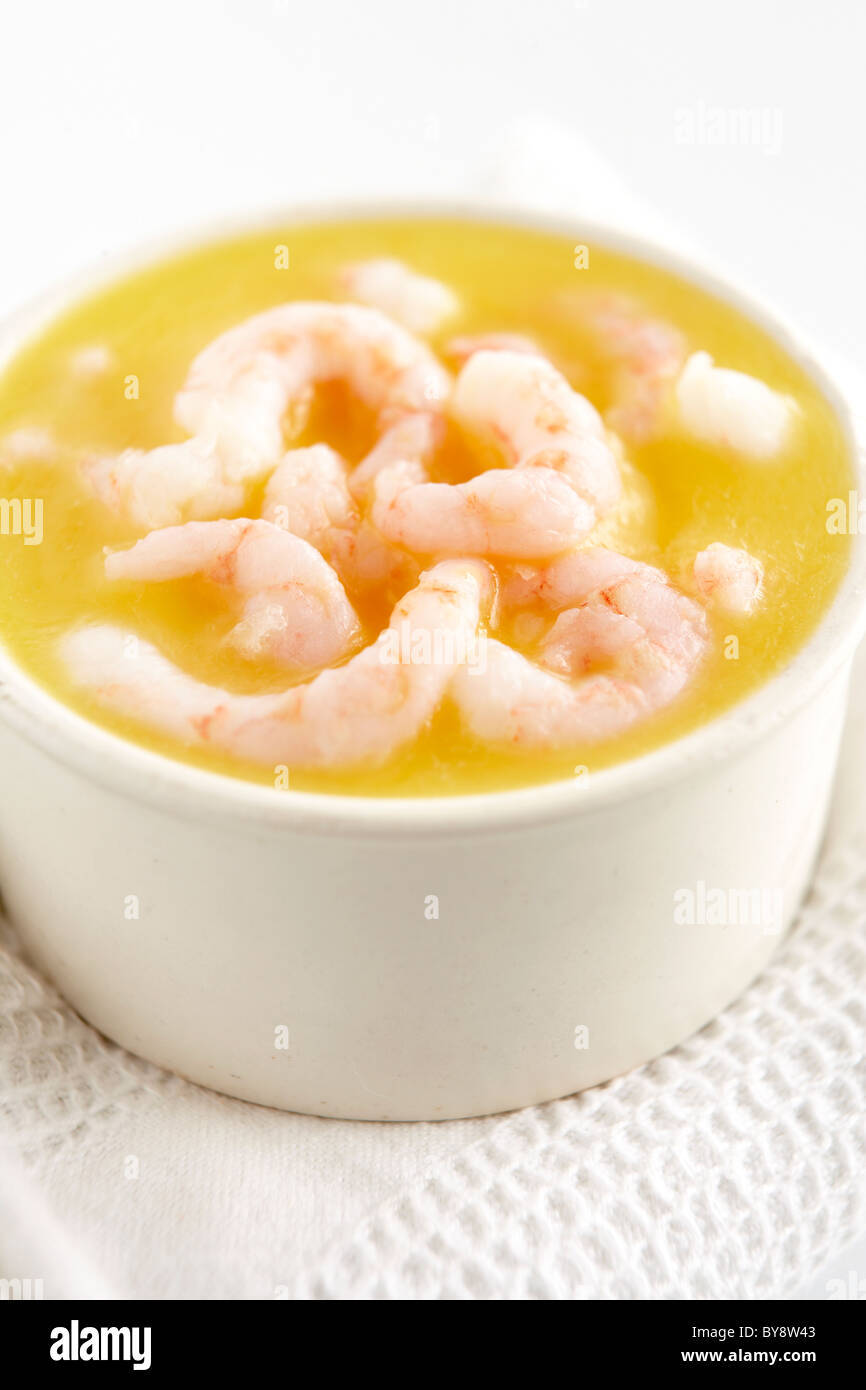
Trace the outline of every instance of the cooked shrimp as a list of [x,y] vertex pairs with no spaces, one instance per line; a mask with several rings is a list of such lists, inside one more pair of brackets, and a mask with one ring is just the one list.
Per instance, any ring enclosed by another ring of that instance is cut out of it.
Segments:
[[399,260],[391,258],[376,258],[346,267],[339,278],[351,297],[382,311],[414,333],[433,334],[460,310],[460,302],[454,291],[439,281],[416,272]]
[[409,549],[429,553],[457,553],[542,558],[567,550],[589,532],[599,515],[611,508],[619,494],[619,468],[597,412],[546,359],[508,351],[482,350],[472,355],[459,374],[453,399],[454,414],[465,427],[494,439],[507,456],[511,469],[491,469],[462,484],[424,483],[410,470],[397,466],[379,473],[374,490],[373,521],[389,539]]
[[[493,639],[487,642],[487,669],[484,681],[467,680],[458,672],[452,690],[463,720],[471,732],[484,740],[528,747],[546,747],[611,737],[667,705],[680,694],[696,672],[708,646],[706,618],[700,606],[675,590],[660,571],[606,551],[586,551],[572,557],[570,569],[563,565],[543,591],[557,607],[559,600],[578,604],[561,613],[541,647],[541,665]],[[600,665],[612,669],[586,673]]]
[[294,401],[308,393],[315,383],[343,379],[357,396],[379,415],[383,427],[406,413],[441,409],[450,392],[450,378],[427,347],[378,310],[351,304],[292,302],[261,313],[224,333],[198,355],[175,402],[175,419],[192,434],[215,438],[241,476],[275,465],[284,449],[281,419]]
[[508,351],[531,356],[545,356],[533,340],[521,334],[506,332],[488,332],[471,335],[464,335],[456,337],[447,343],[444,350],[446,355],[462,366],[478,351]]
[[334,450],[322,443],[288,451],[270,478],[265,491],[262,514],[264,518],[299,536],[325,553],[334,528],[356,528],[359,518],[358,509],[349,490],[348,465]]
[[379,472],[395,463],[416,462],[427,467],[442,439],[443,423],[441,416],[428,412],[419,412],[400,419],[382,434],[374,447],[350,474],[349,487],[354,497],[361,501],[369,500],[374,480]]
[[[393,604],[397,597],[417,582],[421,567],[408,553],[389,543],[361,513],[350,491],[351,476],[348,464],[333,450],[322,444],[288,452],[268,482],[264,498],[263,517],[303,538],[323,554],[348,589],[360,597],[376,589]],[[380,445],[385,452],[394,436],[424,436],[431,416],[408,416],[384,435]],[[359,467],[373,464],[376,449]]]
[[330,535],[327,557],[349,591],[361,598],[373,596],[387,604],[393,604],[398,597],[416,584],[422,568],[421,563],[407,551],[389,542],[367,518],[361,518],[356,528],[337,528]]
[[642,572],[649,572],[657,579],[664,581],[664,573],[608,548],[599,546],[580,550],[564,555],[543,566],[516,566],[502,582],[501,599],[504,608],[520,608],[536,602],[555,612],[584,603],[595,592],[601,591],[627,577]]
[[300,669],[318,668],[340,659],[360,643],[361,625],[337,576],[316,549],[302,539],[264,520],[239,519],[189,523],[152,532],[125,551],[108,555],[105,565],[107,579],[163,581],[200,573],[247,596],[242,617],[228,639],[246,657],[268,654],[282,663]]
[[300,419],[316,383],[341,378],[378,415],[383,429],[405,414],[440,410],[450,391],[450,377],[426,346],[378,311],[356,305],[294,302],[261,313],[218,337],[195,358],[185,383],[175,399],[175,420],[193,436],[189,440],[148,451],[127,450],[117,458],[90,460],[83,473],[100,498],[144,526],[158,527],[191,517],[210,518],[242,507],[245,482],[276,467],[285,449],[284,424],[287,414]]
[[349,589],[361,597],[376,589],[390,602],[416,583],[422,567],[406,550],[391,542],[359,511],[359,503],[366,502],[377,474],[399,462],[418,470],[412,474],[416,481],[426,481],[426,467],[441,439],[442,419],[433,412],[419,412],[404,416],[385,431],[371,452],[352,470],[334,451],[321,446],[289,452],[270,480],[265,495],[264,515],[305,538],[321,550]]
[[383,760],[416,737],[430,721],[462,660],[473,650],[479,623],[493,592],[492,572],[482,562],[453,560],[434,565],[394,609],[389,626],[376,641],[339,668],[322,671],[310,681],[278,694],[238,695],[202,683],[187,675],[145,641],[129,644],[129,634],[109,625],[77,629],[61,639],[61,653],[73,678],[107,707],[191,744],[208,747],[260,763],[300,768],[344,767]]
[[584,297],[576,311],[592,333],[597,352],[612,368],[611,405],[605,417],[609,424],[626,439],[642,442],[656,434],[664,417],[664,406],[686,355],[685,338],[672,324],[648,315],[641,306],[624,295],[606,293]]
[[513,468],[549,468],[563,473],[575,490],[598,514],[608,510],[619,497],[619,478],[615,455],[609,445],[600,416],[588,400],[572,389],[564,377],[545,358],[506,351],[481,351],[473,354],[458,375],[453,398],[453,413],[466,428],[495,440]]
[[753,458],[765,460],[777,454],[784,445],[790,431],[795,407],[791,401],[756,378],[736,370],[714,366],[712,357],[707,352],[696,352],[688,359],[676,383],[676,395],[681,421],[688,431],[707,444],[730,448]]
[[82,476],[94,494],[111,509],[128,517],[134,524],[148,530],[178,524],[187,518],[201,519],[238,511],[244,505],[243,483],[230,481],[226,476],[222,460],[211,443],[198,436],[185,441],[148,450],[128,449],[115,456],[85,456],[80,465]]
[[763,568],[760,561],[743,549],[731,547],[716,541],[697,554],[694,563],[694,575],[698,591],[703,600],[731,613],[747,615],[753,611],[760,597],[763,584]]
[[376,475],[371,517],[376,527],[396,544],[427,553],[546,558],[571,548],[591,529],[595,514],[562,473],[542,467],[522,470],[491,469],[462,484],[428,483],[418,465],[395,464]]
[[[391,602],[416,583],[422,566],[408,550],[388,539],[367,516],[361,516],[354,526],[341,528],[330,533],[327,555],[347,586],[362,596],[376,590]],[[414,483],[427,481],[427,467],[441,440],[443,425],[441,417],[429,412],[419,412],[404,417],[386,430],[372,450],[348,475],[348,486],[353,497],[362,505],[369,501],[379,474],[397,467],[400,476],[410,478]]]

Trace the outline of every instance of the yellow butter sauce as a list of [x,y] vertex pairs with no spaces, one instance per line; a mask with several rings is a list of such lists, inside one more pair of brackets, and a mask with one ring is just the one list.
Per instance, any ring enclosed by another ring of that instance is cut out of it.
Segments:
[[[185,746],[108,712],[71,683],[56,656],[56,638],[71,626],[94,621],[112,622],[149,640],[192,676],[236,691],[275,690],[287,685],[284,671],[235,657],[222,641],[235,618],[224,591],[197,579],[161,584],[107,584],[103,574],[104,548],[128,546],[139,533],[89,495],[79,478],[77,462],[83,452],[113,453],[130,446],[148,448],[184,437],[172,421],[172,402],[194,355],[216,335],[261,309],[292,299],[338,298],[339,267],[365,257],[391,255],[455,288],[463,305],[443,335],[510,330],[532,336],[600,409],[608,403],[611,385],[604,362],[577,329],[568,305],[583,293],[615,288],[681,328],[691,350],[706,349],[717,362],[755,375],[797,402],[799,421],[782,456],[760,464],[694,443],[672,429],[650,444],[629,447],[627,501],[621,524],[605,527],[604,541],[681,576],[697,550],[715,540],[746,547],[763,562],[767,581],[760,610],[748,619],[715,619],[713,653],[684,695],[670,708],[606,744],[530,754],[486,747],[463,733],[447,703],[419,741],[381,768],[339,773],[288,771],[294,789],[370,795],[444,795],[507,788],[568,777],[636,756],[685,733],[738,701],[780,669],[814,629],[836,589],[849,559],[849,541],[826,530],[828,499],[847,496],[854,475],[845,437],[833,410],[806,374],[773,339],[734,309],[667,271],[589,244],[589,268],[575,268],[575,238],[495,223],[427,218],[280,225],[177,255],[101,290],[63,314],[14,358],[0,378],[0,435],[21,428],[45,428],[61,443],[59,455],[49,463],[34,456],[0,466],[0,498],[43,500],[44,539],[32,546],[7,523],[0,537],[0,636],[19,664],[60,700],[97,722],[146,747],[214,771],[274,785],[275,771]],[[336,388],[322,391],[300,444],[324,438],[354,462],[371,446],[371,423]],[[463,442],[452,435],[439,466],[443,477],[465,477],[474,465]],[[103,373],[77,374],[74,355],[96,345],[109,349],[110,365]],[[371,605],[361,614],[373,628],[387,619],[387,607]],[[253,488],[245,511],[256,516],[261,490]]]

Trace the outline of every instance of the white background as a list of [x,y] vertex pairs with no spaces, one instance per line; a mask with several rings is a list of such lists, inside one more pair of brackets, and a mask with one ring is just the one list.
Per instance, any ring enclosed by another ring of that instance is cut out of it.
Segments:
[[[395,0],[168,0],[136,5],[80,0],[75,4],[29,2],[4,8],[0,38],[1,306],[12,305],[105,251],[196,223],[213,214],[276,206],[299,195],[453,191],[501,145],[516,118],[533,112],[556,118],[588,136],[640,192],[822,338],[862,355],[859,330],[866,316],[866,184],[864,180],[866,9],[858,0],[732,0],[703,4],[687,0],[445,0],[424,4]],[[713,111],[750,110],[781,121],[781,149],[771,143],[682,144],[678,113],[689,112],[708,137]]]
[[[434,5],[395,0],[155,0],[139,5],[84,0],[43,4],[28,2],[4,8],[0,32],[0,313],[102,255],[220,216],[285,205],[298,196],[465,193],[507,146],[515,125],[528,116],[557,120],[591,140],[639,194],[751,285],[763,289],[816,337],[865,365],[861,326],[866,318],[866,185],[864,179],[866,7],[857,0],[727,0],[727,4],[674,0],[438,0]],[[830,1271],[866,1273],[866,1245]],[[758,139],[743,139],[736,112],[753,112]],[[807,1292],[823,1297],[825,1273]]]

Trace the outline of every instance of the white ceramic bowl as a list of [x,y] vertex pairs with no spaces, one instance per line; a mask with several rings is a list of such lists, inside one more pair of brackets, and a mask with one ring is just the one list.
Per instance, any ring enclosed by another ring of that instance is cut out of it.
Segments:
[[[86,1019],[131,1050],[208,1086],[261,1103],[320,1115],[380,1119],[434,1119],[490,1113],[568,1094],[621,1073],[666,1050],[706,1023],[747,985],[769,958],[804,892],[824,826],[853,654],[866,618],[866,541],[858,535],[843,587],[813,637],[781,674],[720,718],[643,758],[567,783],[456,799],[366,800],[280,791],[219,777],[149,753],[84,720],[36,686],[0,648],[0,889],[29,954]],[[686,261],[609,231],[508,214],[493,215],[569,233],[660,263],[736,305],[780,340],[834,403],[856,447],[846,406],[815,358],[778,318]],[[10,324],[0,344],[3,360],[64,305],[107,279],[105,268]],[[700,925],[704,892],[726,893],[728,924]],[[488,207],[365,210],[490,215]],[[691,891],[698,922],[681,921]],[[131,897],[140,902],[139,918],[126,919]],[[141,265],[128,257],[108,277]]]

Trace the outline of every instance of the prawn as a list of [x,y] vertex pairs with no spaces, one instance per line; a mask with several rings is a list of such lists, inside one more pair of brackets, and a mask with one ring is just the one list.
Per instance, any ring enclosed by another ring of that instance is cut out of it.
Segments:
[[415,462],[427,468],[442,439],[444,423],[441,416],[428,412],[417,412],[398,421],[383,433],[374,447],[354,469],[349,478],[349,487],[353,497],[362,502],[369,500],[375,478],[383,469],[400,462]]
[[477,738],[522,747],[551,747],[572,742],[591,742],[618,734],[672,702],[694,676],[708,648],[708,624],[700,605],[674,589],[661,570],[598,548],[575,553],[544,571],[534,592],[551,608],[565,606],[542,642],[537,663],[496,639],[486,641],[486,680],[467,680],[459,671],[451,690],[464,724]]
[[425,345],[377,310],[350,304],[291,302],[261,313],[220,335],[196,357],[174,403],[175,420],[192,437],[151,451],[126,450],[117,458],[90,460],[83,473],[93,490],[108,504],[149,528],[175,523],[188,515],[210,518],[243,505],[244,483],[276,467],[284,451],[284,419],[289,414],[297,428],[317,384],[341,378],[378,417],[382,429],[408,413],[441,410],[450,392],[452,379]]
[[264,520],[235,519],[188,523],[151,532],[127,550],[107,555],[104,566],[108,580],[163,581],[199,573],[246,596],[242,618],[229,635],[229,642],[248,659],[267,654],[283,664],[300,669],[319,668],[341,659],[360,643],[362,632],[360,623],[336,574],[315,548],[302,539]]
[[243,505],[245,493],[243,483],[227,478],[222,459],[211,442],[198,437],[146,450],[129,448],[114,456],[86,456],[81,462],[81,474],[94,495],[110,509],[127,517],[135,524],[147,530],[178,524],[186,518],[203,519],[238,511]]
[[696,352],[688,358],[677,380],[675,389],[681,422],[688,432],[711,446],[730,448],[754,459],[767,460],[782,450],[790,432],[795,408],[791,401],[756,378],[739,371],[715,366],[712,358],[707,352]]
[[472,355],[459,373],[452,402],[454,414],[464,427],[496,440],[512,467],[488,470],[461,484],[425,483],[417,468],[400,463],[381,471],[375,479],[372,520],[391,541],[421,553],[490,555],[542,559],[566,551],[580,541],[619,497],[620,479],[616,456],[607,439],[602,421],[589,401],[572,390],[565,378],[545,359],[511,351],[480,350]]
[[340,276],[340,281],[352,298],[382,311],[414,333],[425,335],[437,332],[447,320],[455,316],[460,309],[460,302],[454,291],[441,282],[414,271],[400,260],[392,258],[375,258],[345,267]]
[[482,617],[494,596],[494,577],[488,565],[474,560],[451,560],[434,565],[395,607],[389,625],[374,642],[337,669],[326,669],[305,683],[276,694],[240,695],[207,685],[187,675],[148,642],[129,643],[128,634],[108,624],[72,630],[61,639],[61,655],[73,679],[107,707],[193,745],[212,748],[258,763],[303,768],[333,768],[381,762],[419,735],[435,713],[457,669],[474,646]]
[[343,379],[360,400],[377,413],[383,427],[405,413],[441,409],[451,392],[450,377],[429,349],[405,329],[378,310],[354,304],[292,302],[261,313],[222,334],[198,355],[175,402],[175,420],[192,435],[214,436],[230,455],[239,454],[244,473],[275,465],[283,450],[281,419],[291,404],[322,381]]
[[624,295],[609,293],[583,298],[577,312],[592,334],[597,351],[612,369],[611,405],[605,417],[610,426],[626,439],[638,443],[651,439],[659,430],[666,401],[687,354],[684,336],[671,323],[647,315],[639,305]]
[[[361,512],[350,488],[354,478],[346,461],[326,445],[317,445],[288,452],[268,482],[264,496],[263,517],[306,540],[324,555],[349,590],[362,595],[374,590],[384,590],[394,598],[416,583],[422,567],[406,552],[388,542]],[[423,422],[433,417],[423,415],[406,417],[383,436],[381,443],[358,468],[379,466],[374,459],[378,449],[388,450],[394,436],[424,432]]]
[[[515,566],[502,583],[501,601],[504,608],[523,608],[534,602],[556,612],[585,602],[594,591],[600,591],[628,576],[650,570],[648,565],[605,547],[600,546],[579,550],[561,556],[544,566]],[[652,570],[654,576],[665,578],[661,570]]]
[[429,483],[416,465],[397,464],[381,472],[376,479],[371,516],[376,527],[396,544],[431,553],[463,553],[490,556],[544,557],[560,553],[579,541],[593,525],[593,511],[577,494],[563,475],[550,469],[516,470],[491,469],[462,484]]
[[758,603],[763,587],[763,567],[759,561],[744,549],[730,547],[720,542],[714,542],[696,555],[694,562],[694,576],[698,592],[703,600],[733,614],[749,615]]
[[349,489],[347,463],[336,451],[323,443],[288,451],[269,479],[264,494],[262,514],[264,518],[299,536],[324,553],[335,529],[355,529],[359,521],[359,511]]

